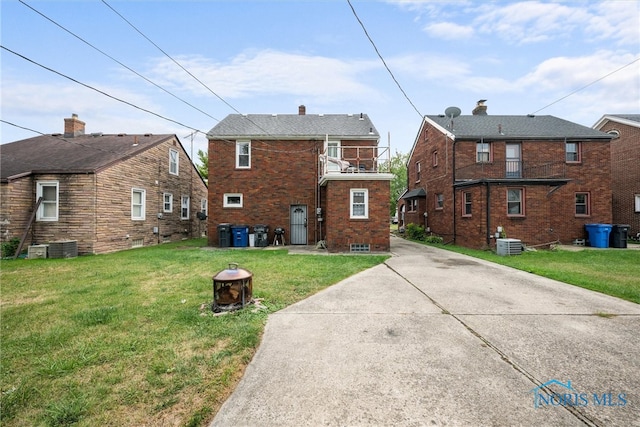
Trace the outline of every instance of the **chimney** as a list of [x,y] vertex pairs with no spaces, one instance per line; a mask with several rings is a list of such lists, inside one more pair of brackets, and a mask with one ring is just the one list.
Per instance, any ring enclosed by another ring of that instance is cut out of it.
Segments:
[[85,122],[79,120],[77,114],[72,114],[72,118],[65,118],[64,121],[65,124],[64,129],[64,138],[71,138],[76,136],[80,136],[85,134]]
[[305,115],[306,113],[306,109],[305,105],[300,105],[298,109],[298,114],[301,115]]
[[473,109],[472,114],[475,115],[487,115],[487,107],[484,103],[486,102],[486,99],[482,99],[477,102],[477,106]]

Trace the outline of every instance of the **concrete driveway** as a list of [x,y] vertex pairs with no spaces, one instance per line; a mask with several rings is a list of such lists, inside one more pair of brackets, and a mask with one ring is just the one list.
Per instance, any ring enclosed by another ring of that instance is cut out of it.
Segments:
[[270,316],[261,345],[238,386],[213,420],[214,426],[640,426],[640,306],[600,294],[491,263],[392,237],[392,258],[381,265],[351,277],[315,295]]

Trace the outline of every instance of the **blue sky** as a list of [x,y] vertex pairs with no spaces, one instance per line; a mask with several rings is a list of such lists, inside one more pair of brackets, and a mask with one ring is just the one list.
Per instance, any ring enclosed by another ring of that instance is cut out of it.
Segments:
[[[187,126],[182,126],[114,100],[42,68],[3,49],[1,55],[1,119],[43,133],[63,133],[63,119],[75,112],[86,124],[86,132],[176,134],[188,150],[206,149],[206,137],[199,132],[191,139],[192,128],[206,133],[228,114],[297,114],[299,104],[305,104],[308,114],[368,113],[379,132],[383,146],[390,142],[392,152],[408,153],[411,148],[423,115],[442,114],[447,107],[456,106],[469,115],[479,99],[487,99],[488,114],[526,114],[553,115],[591,127],[605,113],[640,113],[640,2],[633,0],[587,1],[350,1],[385,62],[408,97],[401,92],[371,44],[347,1],[151,1],[51,1],[23,0],[26,4],[164,89],[162,90],[97,51],[16,0],[0,0],[2,46],[43,65],[118,98]],[[1,122],[1,143],[39,135]],[[114,9],[205,85],[200,84],[110,9]]]

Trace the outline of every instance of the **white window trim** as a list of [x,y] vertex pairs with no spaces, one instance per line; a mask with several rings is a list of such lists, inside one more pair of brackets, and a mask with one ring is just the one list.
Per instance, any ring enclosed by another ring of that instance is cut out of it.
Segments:
[[[350,189],[350,219],[369,219],[368,212],[369,204],[368,189],[357,188],[353,189]],[[364,215],[354,215],[354,197],[356,193],[361,193],[362,191],[364,194]]]
[[[236,168],[239,169],[250,169],[251,167],[251,141],[249,140],[240,140],[236,141]],[[248,165],[244,166],[240,166],[240,147],[245,144],[248,145]]]
[[[179,153],[177,150],[171,149],[169,151],[169,173],[172,175],[179,175]],[[175,154],[175,162],[173,161],[172,154]],[[175,171],[172,171],[172,167],[175,163]]]
[[[173,194],[171,193],[163,193],[163,212],[168,213],[172,213],[173,211]],[[169,207],[167,210],[166,205],[166,199],[167,195],[169,198]]]
[[43,187],[55,186],[56,191],[55,208],[55,217],[44,217],[44,204],[53,202],[48,202],[42,201],[38,209],[36,217],[36,221],[43,222],[53,222],[58,221],[59,217],[59,181],[38,181],[36,191],[36,201],[43,196]]
[[640,212],[640,194],[636,194],[634,195],[635,203],[635,212]]
[[208,215],[208,210],[207,199],[201,199],[200,206],[200,211],[204,213],[206,215]]
[[[190,217],[190,197],[188,196],[181,196],[181,200],[180,219],[183,220],[188,220]],[[186,208],[186,215],[184,215],[184,209]],[[185,200],[186,202],[186,207],[185,205]]]
[[341,153],[341,141],[339,140],[329,140],[327,143],[327,156],[329,157],[341,159],[342,158]]
[[[241,193],[225,193],[223,197],[223,207],[226,208],[242,208],[243,206],[243,194]],[[233,203],[229,203],[229,199],[232,197],[239,197],[240,201],[240,203],[239,204]]]
[[[131,193],[131,219],[135,221],[144,220],[146,219],[146,190],[138,188],[132,188]],[[134,193],[141,193],[141,215],[138,217],[134,216]]]

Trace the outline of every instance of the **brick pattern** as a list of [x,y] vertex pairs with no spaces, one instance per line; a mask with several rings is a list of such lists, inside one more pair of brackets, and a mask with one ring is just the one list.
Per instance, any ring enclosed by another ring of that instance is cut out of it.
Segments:
[[[134,157],[118,163],[95,174],[73,174],[33,175],[2,185],[2,219],[9,221],[2,233],[2,241],[21,236],[35,204],[36,181],[49,180],[59,180],[59,220],[55,222],[34,222],[27,244],[43,244],[57,240],[78,240],[78,254],[93,254],[109,252],[131,248],[133,240],[142,240],[145,246],[160,243],[164,240],[171,241],[200,236],[206,231],[206,225],[195,216],[200,208],[200,201],[207,198],[207,189],[179,143],[174,139],[154,146]],[[146,216],[144,221],[132,221],[131,216],[131,188],[143,189],[146,193]],[[163,213],[162,220],[156,215],[162,211],[163,192],[174,193],[173,213]],[[179,176],[169,174],[169,149],[176,149],[179,153]],[[191,195],[189,220],[180,220],[180,199],[181,195]],[[158,227],[159,233],[154,234],[154,227]]]
[[613,130],[618,131],[619,137],[611,140],[611,161],[613,197],[612,201],[613,215],[612,221],[616,224],[630,224],[630,234],[640,233],[640,212],[635,212],[635,205],[634,196],[640,194],[640,128],[611,121],[607,121],[600,130],[604,132],[608,132]]
[[[561,172],[570,180],[567,184],[561,186],[508,183],[477,184],[453,190],[453,169],[460,170],[466,166],[475,165],[476,157],[476,141],[456,141],[454,161],[452,140],[445,139],[443,134],[425,124],[419,133],[417,141],[408,164],[409,190],[423,187],[427,193],[426,199],[419,199],[417,212],[405,212],[405,224],[414,223],[429,227],[434,234],[442,236],[447,241],[453,241],[464,246],[479,248],[495,245],[494,235],[497,226],[502,226],[508,237],[518,238],[530,245],[541,245],[558,240],[564,243],[571,243],[574,239],[586,237],[584,225],[590,223],[611,223],[611,170],[609,141],[581,141],[582,162],[578,164],[562,164]],[[556,162],[565,158],[565,145],[563,140],[550,141],[539,140],[535,141],[506,141],[521,143],[521,157],[524,164],[536,164]],[[507,188],[523,188],[525,197],[525,215],[521,217],[507,216]],[[590,216],[575,216],[575,192],[587,192],[590,197]],[[504,164],[506,156],[505,141],[492,141],[492,159],[495,164]],[[472,217],[462,216],[463,192],[472,193]],[[440,192],[444,197],[444,209],[436,209],[436,196]],[[433,150],[438,150],[438,166],[432,166]],[[463,177],[467,179],[488,177],[476,169],[476,175]],[[421,164],[420,179],[417,173],[416,162]]]

